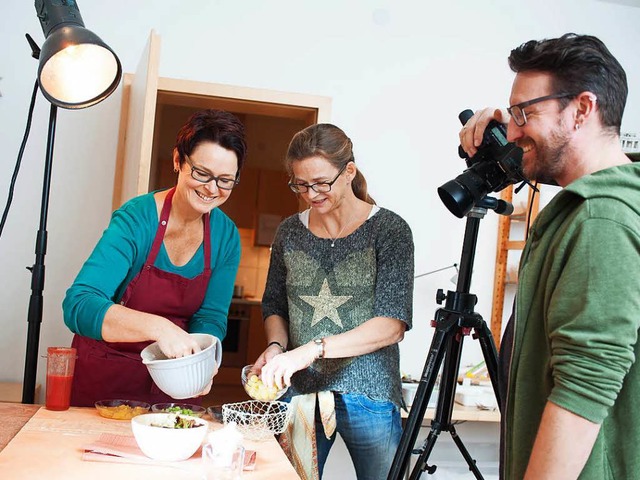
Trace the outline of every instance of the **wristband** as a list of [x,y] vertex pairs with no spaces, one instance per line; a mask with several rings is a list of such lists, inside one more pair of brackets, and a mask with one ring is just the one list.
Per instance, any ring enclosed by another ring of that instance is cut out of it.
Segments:
[[323,358],[325,353],[324,348],[324,338],[317,338],[319,339],[314,339],[314,343],[317,347],[317,350],[316,359],[321,359]]
[[286,351],[285,347],[280,344],[280,343],[276,341],[273,341],[269,343],[267,347],[268,348],[272,345],[277,345],[275,346],[279,347],[282,352],[283,353],[287,352]]

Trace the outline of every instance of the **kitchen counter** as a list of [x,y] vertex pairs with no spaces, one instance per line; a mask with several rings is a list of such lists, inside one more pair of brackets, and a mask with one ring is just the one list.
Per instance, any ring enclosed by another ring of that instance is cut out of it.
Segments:
[[[452,423],[465,421],[499,423],[500,421],[500,413],[497,409],[493,410],[481,409],[477,407],[465,406],[455,403],[452,413]],[[436,412],[436,408],[427,408],[421,424],[423,426],[430,426]],[[407,419],[409,415],[405,410],[401,410],[401,417],[403,421]]]
[[[200,480],[199,461],[175,462],[175,466],[144,465],[98,461],[84,461],[82,457],[85,445],[96,442],[102,433],[132,436],[130,422],[102,418],[94,408],[71,408],[63,412],[50,411],[38,405],[27,405],[7,403],[0,403],[0,411],[3,421],[0,431],[0,448],[6,442],[6,446],[0,452],[0,469],[2,479],[11,480],[45,478],[49,480],[87,480],[140,479],[151,478],[155,480]],[[255,471],[245,471],[242,477],[248,480],[295,479],[299,478],[274,438],[259,442],[243,441],[245,448],[257,451]],[[222,424],[210,422],[211,428],[220,428]]]

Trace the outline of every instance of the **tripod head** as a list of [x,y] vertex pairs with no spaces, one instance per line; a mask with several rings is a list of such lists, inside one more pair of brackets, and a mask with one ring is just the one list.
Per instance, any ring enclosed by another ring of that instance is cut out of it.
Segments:
[[467,215],[471,214],[474,209],[490,209],[494,210],[498,214],[508,216],[512,214],[514,210],[514,208],[512,204],[504,200],[488,196],[486,196],[478,202],[476,204]]

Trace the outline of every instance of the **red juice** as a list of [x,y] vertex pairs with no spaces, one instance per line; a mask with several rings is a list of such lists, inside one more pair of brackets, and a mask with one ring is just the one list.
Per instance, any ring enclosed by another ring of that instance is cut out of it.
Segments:
[[46,383],[46,408],[49,410],[60,411],[69,409],[73,376],[68,376],[47,374]]

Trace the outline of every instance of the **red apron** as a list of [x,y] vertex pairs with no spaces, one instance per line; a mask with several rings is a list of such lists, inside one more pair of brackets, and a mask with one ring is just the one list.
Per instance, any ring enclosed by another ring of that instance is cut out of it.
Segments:
[[[115,343],[96,340],[75,334],[72,343],[78,353],[75,369],[71,401],[72,406],[93,406],[97,400],[124,399],[144,401],[150,403],[170,402],[174,400],[161,391],[153,382],[139,354],[150,342]],[[120,304],[132,309],[165,317],[186,331],[189,320],[197,311],[203,302],[211,275],[210,260],[210,231],[209,214],[203,215],[204,271],[191,280],[176,274],[158,269],[153,265],[162,244],[170,214],[171,202],[175,187],[166,194],[155,238],[150,252],[142,269],[127,287],[121,299]],[[201,397],[180,401],[201,404]]]

